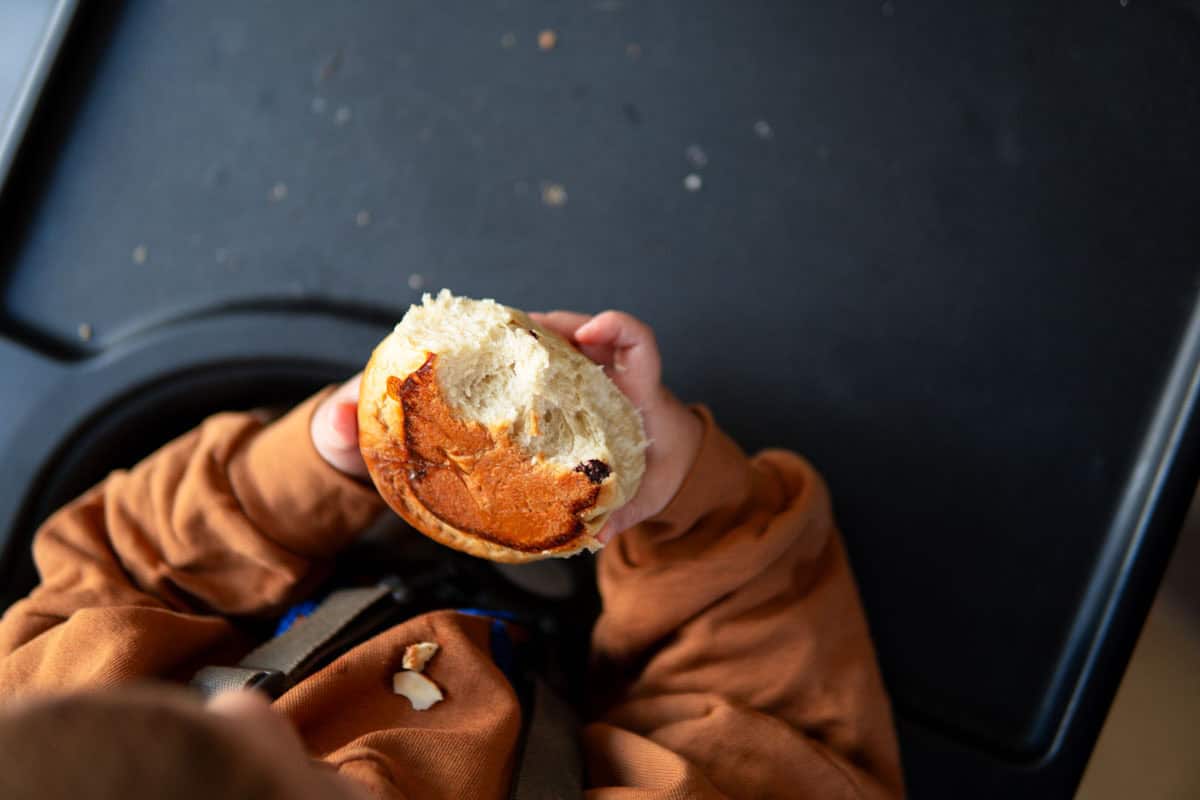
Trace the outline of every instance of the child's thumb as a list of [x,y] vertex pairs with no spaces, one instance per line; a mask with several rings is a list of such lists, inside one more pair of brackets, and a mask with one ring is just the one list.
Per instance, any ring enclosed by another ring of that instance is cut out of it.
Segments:
[[314,447],[325,461],[342,472],[357,477],[364,477],[368,474],[358,446],[357,406],[354,402],[330,398],[319,408],[314,416],[311,431]]

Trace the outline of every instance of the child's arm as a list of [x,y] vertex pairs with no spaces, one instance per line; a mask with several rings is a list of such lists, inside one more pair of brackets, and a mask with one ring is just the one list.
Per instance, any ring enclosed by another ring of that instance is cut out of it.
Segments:
[[[251,615],[280,607],[319,576],[324,563],[383,507],[374,490],[330,466],[337,461],[326,437],[310,436],[310,419],[328,392],[312,398],[270,426],[251,414],[220,414],[173,442],[128,471],[119,471],[47,520],[35,536],[33,548],[41,583],[27,598],[15,604],[0,621],[0,696],[22,691],[101,685],[135,677],[186,677],[207,658],[237,643],[233,627],[223,615]],[[321,404],[319,418],[325,421],[333,402]]]
[[603,692],[598,719],[584,731],[592,797],[884,798],[904,794],[898,752],[889,707],[860,604],[822,480],[805,461],[790,452],[768,451],[750,460],[714,423],[705,409],[687,410],[659,386],[657,349],[650,329],[626,315],[607,313],[580,327],[589,318],[559,312],[540,319],[576,341],[587,354],[609,367],[610,374],[642,410],[651,440],[646,483],[619,526],[634,524],[601,552],[598,575],[605,608],[593,634],[596,689]]

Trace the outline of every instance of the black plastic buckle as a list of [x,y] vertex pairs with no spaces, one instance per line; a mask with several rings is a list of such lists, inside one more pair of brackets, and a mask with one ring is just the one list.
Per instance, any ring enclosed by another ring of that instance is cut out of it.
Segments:
[[262,669],[251,679],[246,688],[262,691],[272,699],[278,698],[286,688],[286,676],[283,672],[272,669]]

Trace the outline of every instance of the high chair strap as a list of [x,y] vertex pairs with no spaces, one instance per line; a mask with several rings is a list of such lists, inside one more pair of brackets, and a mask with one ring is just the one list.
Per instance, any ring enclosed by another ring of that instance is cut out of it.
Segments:
[[583,797],[583,761],[579,743],[579,725],[574,713],[567,703],[540,677],[535,677],[522,750],[519,756],[512,785],[511,800],[563,800]]
[[402,587],[397,583],[386,581],[375,586],[339,590],[330,594],[312,614],[299,620],[283,633],[269,640],[250,652],[235,666],[208,666],[199,670],[190,682],[206,696],[230,689],[261,689],[274,699],[308,674],[328,657],[336,655],[350,645],[362,640],[372,628],[388,617],[394,616],[405,599]]

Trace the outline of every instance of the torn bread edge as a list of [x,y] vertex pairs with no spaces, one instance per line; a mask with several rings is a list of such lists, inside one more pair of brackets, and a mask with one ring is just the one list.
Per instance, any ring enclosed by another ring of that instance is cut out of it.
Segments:
[[439,650],[440,646],[434,642],[425,641],[406,646],[403,656],[402,663],[403,669],[418,672],[422,672],[425,666]]

